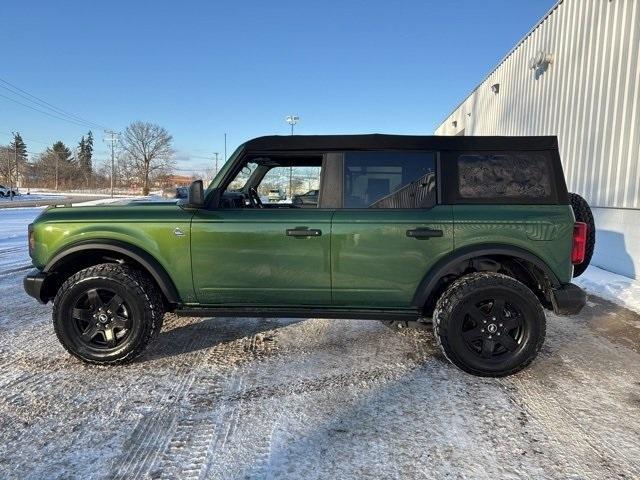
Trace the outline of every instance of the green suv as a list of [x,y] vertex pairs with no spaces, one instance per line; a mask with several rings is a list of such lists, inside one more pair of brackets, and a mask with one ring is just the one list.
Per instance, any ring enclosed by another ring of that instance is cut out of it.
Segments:
[[[29,226],[29,248],[35,269],[24,278],[26,293],[45,303],[52,299],[55,332],[67,351],[86,362],[112,365],[136,358],[159,333],[165,311],[185,316],[362,318],[398,322],[432,322],[436,338],[448,360],[467,372],[484,376],[504,376],[524,368],[535,358],[545,338],[545,308],[560,314],[577,314],[585,304],[586,294],[570,281],[587,266],[593,246],[593,223],[588,206],[580,197],[568,194],[555,137],[451,137],[376,135],[271,136],[252,139],[239,147],[205,190],[200,180],[191,184],[187,200],[159,202],[135,201],[120,205],[49,208]],[[295,194],[318,189],[317,203],[268,203],[266,194],[276,187]]]

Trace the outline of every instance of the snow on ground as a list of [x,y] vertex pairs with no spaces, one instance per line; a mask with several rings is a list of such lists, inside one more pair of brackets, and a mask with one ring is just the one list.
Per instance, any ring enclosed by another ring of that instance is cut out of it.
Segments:
[[42,208],[17,208],[13,209],[4,209],[0,210],[0,278],[6,275],[15,275],[17,272],[31,268],[31,262],[28,255],[27,240],[27,226],[42,210]]
[[[548,313],[547,341],[538,359],[522,373],[503,379],[483,379],[467,375],[445,362],[429,332],[393,332],[375,321],[197,318],[167,317],[157,342],[135,363],[120,367],[90,367],[71,358],[58,343],[51,325],[51,305],[40,305],[22,291],[22,271],[12,274],[0,263],[0,408],[0,478],[146,478],[307,478],[477,478],[566,478],[577,479],[640,478],[640,316],[593,295],[580,316],[562,318]],[[0,255],[14,258],[18,265],[26,260],[26,226],[41,209],[0,210],[0,219],[10,242],[0,244]]]
[[20,208],[37,207],[49,205],[63,204],[82,205],[94,205],[114,203],[125,203],[131,201],[161,201],[174,200],[171,198],[163,197],[161,192],[151,192],[149,196],[118,194],[115,194],[112,199],[108,193],[60,192],[53,191],[44,191],[32,190],[30,194],[21,194],[12,199],[0,197],[0,210],[6,208]]
[[8,204],[16,202],[34,201],[50,199],[54,199],[60,195],[48,194],[34,194],[36,193],[27,195],[26,194],[14,196],[13,199],[6,197],[0,197],[0,205],[4,204]]
[[634,311],[640,314],[640,280],[636,280],[610,272],[594,266],[590,265],[584,273],[574,281],[591,293],[611,301]]

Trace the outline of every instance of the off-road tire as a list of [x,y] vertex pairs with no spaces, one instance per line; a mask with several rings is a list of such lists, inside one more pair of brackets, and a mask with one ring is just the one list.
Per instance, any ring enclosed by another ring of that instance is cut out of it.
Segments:
[[585,248],[585,256],[583,262],[574,266],[574,278],[580,276],[586,270],[590,263],[594,251],[596,236],[595,224],[592,212],[589,205],[585,199],[576,193],[569,193],[569,199],[574,212],[575,219],[579,222],[583,222],[587,224],[587,240]]
[[[539,301],[532,291],[522,283],[509,276],[497,273],[478,272],[469,274],[459,278],[445,291],[436,304],[433,317],[433,326],[436,340],[445,356],[449,361],[464,371],[477,376],[500,377],[513,374],[525,368],[535,359],[543,344],[546,331],[546,319]],[[465,315],[466,309],[477,300],[490,295],[501,295],[511,305],[516,306],[522,313],[523,326],[521,332],[526,332],[513,355],[498,361],[478,358],[478,354],[470,350],[463,339],[462,326],[469,319]]]
[[[152,280],[143,272],[125,265],[110,263],[106,263],[93,266],[80,271],[68,278],[59,289],[54,299],[52,316],[55,332],[60,342],[69,353],[86,363],[102,365],[115,365],[129,362],[141,354],[152,340],[156,338],[162,327],[164,308],[162,298]],[[132,311],[130,333],[123,343],[110,350],[96,351],[86,346],[71,327],[75,299],[84,291],[101,287],[112,289],[120,295]]]

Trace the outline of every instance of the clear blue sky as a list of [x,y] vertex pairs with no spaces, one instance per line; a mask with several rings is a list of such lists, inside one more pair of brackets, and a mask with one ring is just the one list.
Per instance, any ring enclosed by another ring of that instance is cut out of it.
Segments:
[[[552,0],[382,1],[257,1],[29,1],[16,2],[3,2],[0,41],[3,47],[0,77],[64,110],[119,131],[134,120],[152,121],[166,127],[173,136],[181,168],[201,168],[213,151],[223,152],[223,133],[228,132],[228,152],[250,137],[268,134],[288,134],[285,114],[296,113],[302,118],[295,132],[302,134],[352,133],[387,133],[432,134],[436,126],[556,1]],[[88,128],[53,119],[0,97],[0,143],[8,143],[10,131],[21,131],[32,153],[45,149],[44,143],[60,139],[74,147]],[[107,155],[102,133],[95,130],[98,161]],[[0,94],[23,100],[0,87]]]

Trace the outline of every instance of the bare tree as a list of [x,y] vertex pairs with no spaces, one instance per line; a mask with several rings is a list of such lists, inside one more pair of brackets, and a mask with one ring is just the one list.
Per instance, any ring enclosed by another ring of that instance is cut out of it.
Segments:
[[142,186],[142,193],[148,196],[150,179],[167,172],[171,168],[173,151],[172,146],[172,137],[163,127],[151,123],[138,121],[129,125],[120,137],[120,143],[123,153],[131,163]]
[[13,186],[12,183],[15,176],[16,168],[16,164],[14,160],[14,154],[12,149],[8,146],[0,146],[0,178],[5,184]]

